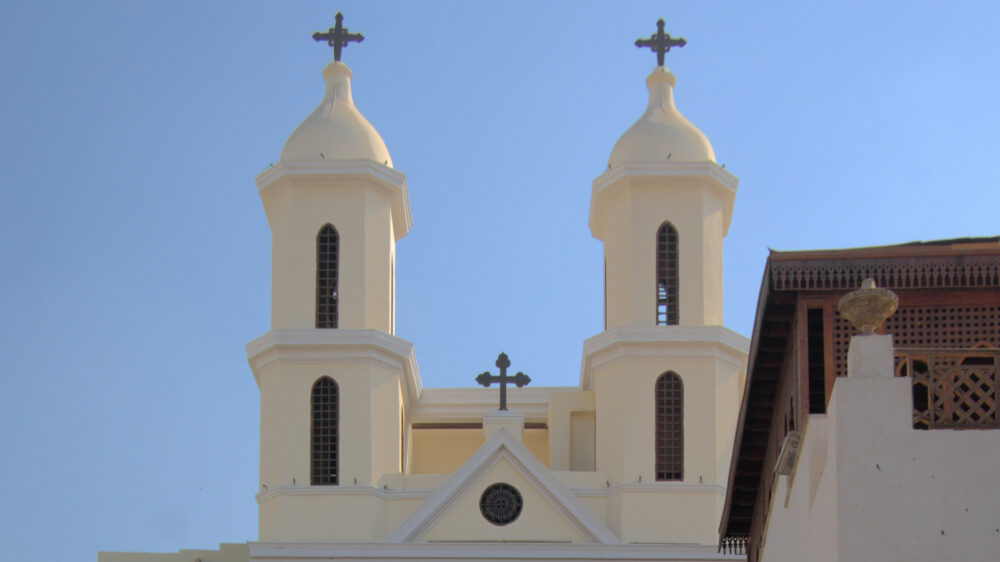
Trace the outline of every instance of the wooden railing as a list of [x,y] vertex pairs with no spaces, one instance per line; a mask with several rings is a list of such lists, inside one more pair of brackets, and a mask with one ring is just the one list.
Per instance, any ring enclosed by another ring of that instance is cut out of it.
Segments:
[[1000,349],[903,349],[897,348],[894,352],[895,376],[910,377],[912,381],[913,427],[917,429],[996,429],[1000,427]]

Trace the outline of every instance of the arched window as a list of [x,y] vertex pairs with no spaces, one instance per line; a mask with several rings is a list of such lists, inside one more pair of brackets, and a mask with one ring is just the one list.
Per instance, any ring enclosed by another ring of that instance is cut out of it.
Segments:
[[656,326],[679,324],[678,299],[678,237],[676,229],[668,222],[664,222],[660,227],[657,233],[656,258]]
[[319,231],[316,242],[316,328],[338,328],[338,276],[339,254],[339,236],[335,228],[330,224],[326,224]]
[[339,391],[337,383],[331,377],[323,376],[313,384],[311,396],[311,485],[337,485],[339,481]]
[[655,462],[656,480],[683,480],[683,387],[681,379],[676,373],[669,371],[658,377],[655,386],[655,425]]

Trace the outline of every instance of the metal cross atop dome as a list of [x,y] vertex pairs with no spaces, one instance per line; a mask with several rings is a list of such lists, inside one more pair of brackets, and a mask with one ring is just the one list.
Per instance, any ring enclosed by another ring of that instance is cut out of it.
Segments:
[[500,405],[499,410],[506,411],[506,386],[508,382],[513,382],[519,388],[528,384],[532,381],[529,376],[521,372],[516,373],[514,376],[508,376],[505,371],[510,365],[509,357],[502,351],[498,356],[497,360],[495,364],[500,370],[500,376],[491,375],[488,371],[482,373],[475,378],[476,382],[485,387],[489,387],[492,382],[498,382],[500,385]]
[[342,26],[343,16],[338,10],[335,16],[335,26],[330,28],[327,33],[314,32],[312,38],[317,41],[326,41],[334,50],[334,61],[340,61],[342,48],[347,46],[351,42],[360,42],[364,40],[363,34],[357,33],[349,33],[347,28]]
[[665,21],[661,17],[657,22],[658,31],[647,39],[636,39],[635,44],[638,48],[647,47],[657,53],[657,66],[664,67],[664,54],[669,51],[671,47],[682,47],[686,45],[686,40],[682,38],[673,39],[669,33],[664,32]]

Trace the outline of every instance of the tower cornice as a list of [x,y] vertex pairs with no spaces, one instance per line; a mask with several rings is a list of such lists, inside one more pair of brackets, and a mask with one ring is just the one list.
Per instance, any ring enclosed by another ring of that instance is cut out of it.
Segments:
[[368,361],[379,363],[402,371],[402,382],[406,399],[411,405],[418,402],[422,389],[413,344],[400,338],[372,329],[357,330],[339,329],[324,330],[273,330],[248,343],[246,347],[248,361],[259,387],[262,375],[276,365],[284,363],[324,363]]
[[390,167],[370,160],[361,159],[341,161],[280,161],[257,176],[256,181],[261,199],[266,211],[269,209],[269,203],[289,191],[298,189],[325,188],[333,188],[341,186],[363,185],[370,186],[389,200],[392,208],[393,225],[396,241],[405,236],[412,225],[405,175]]
[[584,341],[580,380],[580,389],[592,389],[591,375],[595,367],[617,359],[668,357],[703,357],[710,356],[740,366],[745,362],[750,346],[750,339],[723,326],[657,326],[653,327],[621,327],[605,331]]
[[593,180],[588,225],[594,237],[603,240],[604,236],[604,215],[606,203],[620,191],[631,185],[658,179],[663,179],[662,188],[668,188],[673,184],[680,184],[688,180],[698,180],[718,195],[724,203],[724,211],[723,236],[728,231],[738,182],[737,177],[715,162],[706,162],[628,163],[609,169]]

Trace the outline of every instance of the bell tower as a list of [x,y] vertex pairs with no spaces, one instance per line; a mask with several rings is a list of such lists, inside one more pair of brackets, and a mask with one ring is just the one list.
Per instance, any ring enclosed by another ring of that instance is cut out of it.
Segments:
[[351,90],[352,71],[340,60],[343,48],[364,38],[343,28],[343,16],[337,13],[335,27],[312,36],[334,48],[334,60],[323,69],[325,88],[321,102],[288,137],[277,164],[257,176],[257,183],[272,235],[271,331],[247,345],[248,358],[261,394],[259,525],[260,540],[334,540],[371,536],[378,506],[379,478],[402,471],[401,433],[405,422],[404,402],[414,395],[415,361],[412,345],[394,336],[395,243],[407,234],[411,221],[404,175],[395,170],[383,139],[354,105]]
[[689,326],[722,325],[722,242],[730,223],[738,178],[716,164],[714,152],[707,138],[676,109],[672,95],[677,78],[663,65],[664,55],[672,47],[683,47],[687,42],[664,33],[660,19],[658,32],[648,39],[639,39],[635,45],[656,50],[658,63],[645,81],[650,95],[645,113],[619,138],[610,155],[606,171],[593,181],[589,225],[592,235],[603,242],[606,272],[605,303],[606,329],[628,326],[684,325]]
[[749,341],[722,326],[722,242],[730,222],[738,179],[717,164],[710,141],[675,108],[673,94],[676,78],[663,64],[665,52],[687,43],[666,33],[662,18],[654,35],[636,41],[637,47],[648,47],[657,53],[657,65],[645,80],[650,96],[645,110],[614,144],[605,171],[592,182],[589,224],[592,235],[603,243],[605,272],[605,331],[585,341],[580,386],[594,393],[596,412],[596,469],[607,474],[612,490],[618,484],[643,491],[677,495],[650,514],[640,495],[622,491],[618,498],[622,529],[635,517],[657,522],[656,528],[621,538],[625,541],[663,540],[669,542],[716,543],[712,522],[720,518],[718,489],[726,484],[731,445]]

